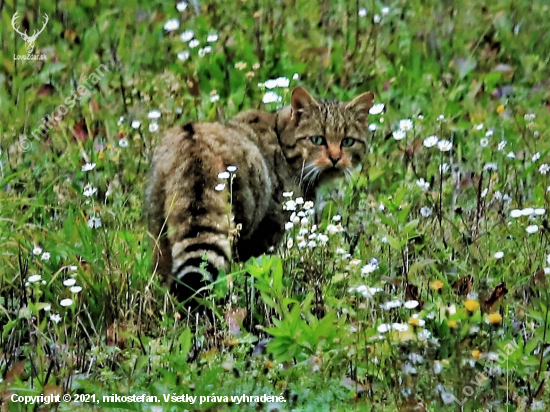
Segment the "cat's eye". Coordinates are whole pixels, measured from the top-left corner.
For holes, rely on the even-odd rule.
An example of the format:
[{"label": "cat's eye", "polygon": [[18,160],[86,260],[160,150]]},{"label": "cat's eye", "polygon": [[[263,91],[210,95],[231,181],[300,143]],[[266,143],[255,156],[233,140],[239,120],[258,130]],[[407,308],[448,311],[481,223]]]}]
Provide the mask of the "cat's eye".
[{"label": "cat's eye", "polygon": [[342,147],[350,147],[354,145],[355,141],[355,139],[354,138],[346,137],[341,142]]},{"label": "cat's eye", "polygon": [[310,138],[312,143],[315,145],[322,145],[326,144],[326,141],[324,137],[322,136],[313,136]]}]

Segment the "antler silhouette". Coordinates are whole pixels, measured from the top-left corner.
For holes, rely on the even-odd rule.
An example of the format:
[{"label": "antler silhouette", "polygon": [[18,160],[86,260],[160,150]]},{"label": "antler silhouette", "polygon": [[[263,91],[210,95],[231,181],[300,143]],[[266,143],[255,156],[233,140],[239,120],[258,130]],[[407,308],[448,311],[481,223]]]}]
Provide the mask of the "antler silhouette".
[{"label": "antler silhouette", "polygon": [[41,30],[37,32],[35,31],[32,36],[31,36],[28,38],[32,41],[35,41],[38,35],[44,30],[47,23],[48,23],[49,19],[48,15],[45,12],[44,18],[45,16],[45,21],[43,26]]},{"label": "antler silhouette", "polygon": [[45,20],[44,24],[41,30],[37,32],[36,29],[31,36],[27,36],[27,30],[25,30],[25,33],[22,33],[16,25],[16,21],[18,17],[18,11],[12,16],[12,26],[16,32],[20,34],[22,38],[26,43],[27,54],[31,54],[34,49],[34,45],[37,38],[40,33],[44,30],[47,23],[48,23],[49,19],[48,15],[46,13],[44,14]]},{"label": "antler silhouette", "polygon": [[20,34],[25,42],[26,40],[27,42],[28,37],[25,30],[25,33],[22,33],[16,25],[16,21],[18,17],[18,11],[16,11],[12,18],[12,26],[16,32]]}]

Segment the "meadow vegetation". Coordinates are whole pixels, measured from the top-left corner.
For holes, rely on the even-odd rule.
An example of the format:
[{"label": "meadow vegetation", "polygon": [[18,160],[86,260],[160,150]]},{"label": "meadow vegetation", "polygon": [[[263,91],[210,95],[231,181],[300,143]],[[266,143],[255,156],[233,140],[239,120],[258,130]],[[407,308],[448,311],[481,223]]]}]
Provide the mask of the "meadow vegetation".
[{"label": "meadow vegetation", "polygon": [[[425,0],[357,1],[301,0],[107,1],[103,0],[20,2],[0,2],[2,58],[0,62],[0,406],[4,411],[43,410],[51,407],[8,402],[12,394],[158,395],[282,395],[286,402],[59,403],[58,410],[117,409],[145,410],[414,411],[548,411],[549,316],[550,230],[548,219],[550,188],[549,90],[550,8],[546,0]],[[302,84],[316,96],[346,100],[371,89],[378,103],[371,109],[368,154],[361,170],[335,187],[325,187],[314,203],[287,192],[281,206],[290,212],[284,241],[272,254],[238,264],[217,279],[207,295],[208,317],[190,314],[169,295],[152,268],[152,247],[142,210],[144,186],[153,147],[167,126],[198,120],[223,120],[249,107],[273,110],[288,103],[292,88]],[[15,61],[13,55],[26,55],[25,43],[10,23],[17,10],[22,31],[39,29],[45,12],[50,17],[33,50],[46,60]],[[48,114],[50,126],[43,136],[32,135]],[[107,68],[96,80],[92,75],[102,65]]]}]

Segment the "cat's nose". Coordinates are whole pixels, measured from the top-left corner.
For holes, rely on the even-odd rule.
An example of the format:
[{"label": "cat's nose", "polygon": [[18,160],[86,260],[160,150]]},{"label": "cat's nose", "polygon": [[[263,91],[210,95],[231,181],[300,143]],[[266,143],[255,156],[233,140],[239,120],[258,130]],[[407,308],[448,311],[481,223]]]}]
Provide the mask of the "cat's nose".
[{"label": "cat's nose", "polygon": [[329,158],[331,161],[334,167],[335,165],[336,167],[337,162],[341,159],[339,157],[335,157],[329,156]]}]

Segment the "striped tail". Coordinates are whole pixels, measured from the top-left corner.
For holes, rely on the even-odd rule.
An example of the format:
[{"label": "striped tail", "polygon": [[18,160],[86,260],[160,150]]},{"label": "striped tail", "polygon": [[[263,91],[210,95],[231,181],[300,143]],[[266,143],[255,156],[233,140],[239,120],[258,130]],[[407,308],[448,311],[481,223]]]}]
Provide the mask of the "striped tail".
[{"label": "striped tail", "polygon": [[[192,123],[182,127],[182,145],[186,154],[176,159],[177,167],[167,178],[167,192],[171,194],[171,199],[165,199],[165,212],[171,249],[171,291],[182,302],[186,302],[195,295],[200,289],[216,280],[219,270],[228,270],[231,257],[231,247],[229,239],[228,196],[226,190],[218,191],[214,187],[219,183],[218,172],[224,170],[223,161],[209,143],[200,137],[200,131],[194,129]],[[197,297],[204,297],[205,293],[199,293]]]},{"label": "striped tail", "polygon": [[196,308],[197,304],[195,297],[204,298],[206,294],[202,289],[216,280],[220,270],[225,270],[229,263],[229,255],[221,248],[215,244],[202,243],[199,239],[196,243],[192,243],[185,248],[185,252],[182,258],[177,260],[182,262],[173,272],[173,279],[170,292],[181,302],[185,302],[187,307]]}]

